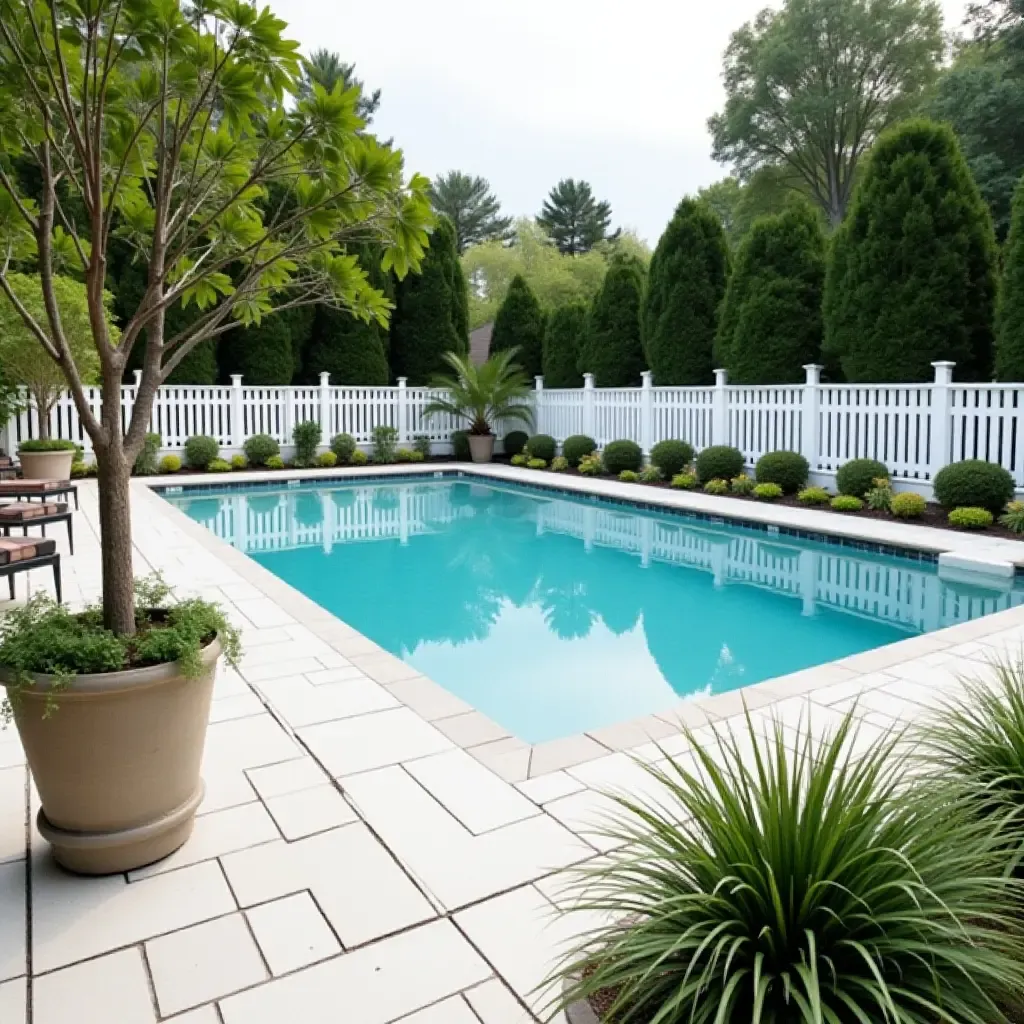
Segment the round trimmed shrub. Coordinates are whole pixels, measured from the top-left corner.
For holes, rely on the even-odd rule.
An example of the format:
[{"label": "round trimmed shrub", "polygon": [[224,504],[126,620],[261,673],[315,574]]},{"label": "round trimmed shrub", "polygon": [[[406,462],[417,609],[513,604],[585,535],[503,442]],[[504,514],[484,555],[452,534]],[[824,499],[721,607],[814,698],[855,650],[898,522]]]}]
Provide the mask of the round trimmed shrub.
[{"label": "round trimmed shrub", "polygon": [[595,452],[598,445],[592,437],[582,435],[572,435],[563,441],[562,450],[563,454],[571,467],[577,468],[582,458]]},{"label": "round trimmed shrub", "polygon": [[317,460],[317,465],[323,468],[332,468],[336,466],[338,462],[338,457],[333,451],[329,451],[320,454]]},{"label": "round trimmed shrub", "polygon": [[664,440],[654,445],[650,453],[650,462],[659,468],[665,477],[671,477],[678,474],[691,463],[694,457],[694,449],[689,443],[679,440]]},{"label": "round trimmed shrub", "polygon": [[344,433],[340,433],[331,438],[330,443],[330,450],[336,457],[339,463],[347,463],[351,461],[352,457],[356,450],[356,443],[354,438],[350,434]]},{"label": "round trimmed shrub", "polygon": [[704,483],[703,488],[704,492],[713,495],[724,495],[730,492],[730,483],[727,479],[714,478]]},{"label": "round trimmed shrub", "polygon": [[874,487],[874,480],[881,478],[889,479],[889,470],[881,463],[874,459],[858,458],[847,462],[841,466],[837,472],[836,483],[840,495],[850,495],[862,499],[868,491]]},{"label": "round trimmed shrub", "polygon": [[528,434],[520,430],[512,430],[506,434],[503,440],[503,445],[504,453],[510,457],[521,453],[524,449],[529,439]]},{"label": "round trimmed shrub", "polygon": [[614,476],[618,476],[625,470],[639,472],[643,464],[643,457],[641,449],[635,442],[628,440],[616,440],[606,446],[602,454],[602,461],[605,471]]},{"label": "round trimmed shrub", "polygon": [[903,492],[893,496],[890,502],[889,507],[891,514],[898,518],[918,518],[925,512],[927,504],[925,499],[921,495],[911,492]]},{"label": "round trimmed shrub", "polygon": [[538,434],[529,438],[525,448],[531,459],[542,459],[545,463],[549,462],[555,457],[557,446],[554,437],[544,434]]},{"label": "round trimmed shrub", "polygon": [[797,496],[798,502],[805,505],[824,505],[828,504],[830,500],[830,496],[827,490],[821,487],[809,487],[800,491]]},{"label": "round trimmed shrub", "polygon": [[266,466],[270,458],[280,454],[280,447],[274,438],[266,434],[256,434],[244,441],[243,449],[250,466]]},{"label": "round trimmed shrub", "polygon": [[471,453],[468,432],[464,430],[454,431],[451,437],[451,441],[453,450],[453,458],[457,461],[471,461]]},{"label": "round trimmed shrub", "polygon": [[738,449],[723,445],[716,445],[704,449],[696,456],[695,467],[699,482],[704,483],[716,479],[730,480],[742,474],[744,467],[744,456]]},{"label": "round trimmed shrub", "polygon": [[841,494],[831,499],[830,505],[833,510],[844,512],[858,512],[863,508],[864,504],[862,499],[852,495]]},{"label": "round trimmed shrub", "polygon": [[285,465],[283,458],[279,455],[271,455],[266,462],[266,468],[274,470],[278,470],[283,469]]},{"label": "round trimmed shrub", "polygon": [[173,454],[168,454],[161,459],[159,465],[159,472],[167,474],[180,471],[182,464],[181,458],[177,455]]},{"label": "round trimmed shrub", "polygon": [[805,485],[809,471],[809,465],[805,457],[798,453],[790,451],[778,451],[765,454],[756,462],[755,475],[758,484],[777,484],[785,494],[795,494]]},{"label": "round trimmed shrub", "polygon": [[936,500],[946,508],[971,507],[986,509],[994,514],[999,514],[1014,497],[1014,481],[1009,472],[999,465],[981,460],[966,460],[945,466],[934,478],[933,484]]},{"label": "round trimmed shrub", "polygon": [[[369,460],[367,453],[357,448],[352,454],[350,460],[351,465],[356,466],[362,466],[367,464]],[[466,443],[466,449],[468,452],[468,440]]]},{"label": "round trimmed shrub", "polygon": [[987,528],[993,524],[993,515],[988,509],[977,507],[957,507],[948,513],[947,519],[950,525],[963,529],[973,530]]},{"label": "round trimmed shrub", "polygon": [[193,468],[206,469],[219,456],[219,444],[214,438],[203,435],[196,435],[187,439],[184,447],[185,457],[188,465]]}]

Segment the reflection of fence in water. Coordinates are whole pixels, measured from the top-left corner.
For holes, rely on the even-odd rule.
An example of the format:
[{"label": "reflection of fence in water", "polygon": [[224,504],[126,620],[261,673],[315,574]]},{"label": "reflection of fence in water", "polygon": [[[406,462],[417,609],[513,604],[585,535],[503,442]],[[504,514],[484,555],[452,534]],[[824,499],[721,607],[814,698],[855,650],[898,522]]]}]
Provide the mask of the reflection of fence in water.
[{"label": "reflection of fence in water", "polygon": [[554,502],[538,507],[539,529],[571,535],[590,545],[611,547],[639,555],[643,564],[653,560],[690,567],[713,573],[717,583],[736,582],[763,587],[802,599],[808,614],[819,604],[916,631],[931,631],[1024,603],[1024,590],[1000,591],[999,584],[970,586],[943,581],[936,573],[905,564],[890,564],[868,557],[794,546],[785,537],[733,535],[707,527],[671,524],[587,505]]}]

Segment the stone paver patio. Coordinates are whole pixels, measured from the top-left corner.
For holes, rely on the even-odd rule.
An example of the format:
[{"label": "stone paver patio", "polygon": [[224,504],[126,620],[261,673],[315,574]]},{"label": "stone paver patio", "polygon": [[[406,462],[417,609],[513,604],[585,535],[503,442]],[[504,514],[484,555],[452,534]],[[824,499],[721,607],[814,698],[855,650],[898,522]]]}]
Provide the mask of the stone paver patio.
[{"label": "stone paver patio", "polygon": [[[32,824],[37,807],[15,731],[0,732],[0,1023],[14,1024],[148,1024],[169,1019],[186,1024],[338,1024],[519,1024],[540,1021],[550,993],[537,988],[570,940],[592,922],[555,912],[565,868],[600,855],[603,843],[587,828],[608,804],[601,790],[651,791],[651,781],[634,760],[686,753],[676,720],[692,726],[697,743],[712,740],[710,725],[740,715],[744,697],[756,718],[774,715],[790,730],[809,715],[816,729],[834,724],[855,702],[865,738],[918,716],[998,655],[1017,655],[1024,638],[1022,607],[733,692],[681,705],[677,712],[531,748],[320,608],[137,483],[133,484],[137,573],[159,568],[179,590],[220,600],[243,629],[246,653],[238,671],[220,671],[203,770],[208,789],[192,841],[169,859],[127,876],[83,880],[57,870]],[[65,595],[74,604],[99,595],[99,556],[95,484],[82,484],[76,556],[65,560]],[[989,561],[994,572],[1024,561],[1024,544],[972,540],[956,546],[951,564]],[[32,586],[48,585],[42,572],[32,574]]]}]

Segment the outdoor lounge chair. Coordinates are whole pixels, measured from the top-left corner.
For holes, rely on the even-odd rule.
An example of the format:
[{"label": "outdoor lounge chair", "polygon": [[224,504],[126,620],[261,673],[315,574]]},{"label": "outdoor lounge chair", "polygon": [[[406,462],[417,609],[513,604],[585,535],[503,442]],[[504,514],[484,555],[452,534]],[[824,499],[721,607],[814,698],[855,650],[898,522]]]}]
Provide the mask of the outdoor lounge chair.
[{"label": "outdoor lounge chair", "polygon": [[46,525],[50,523],[66,522],[70,552],[74,555],[74,541],[72,515],[66,502],[19,502],[0,505],[0,532],[9,537],[13,527],[20,527],[27,538],[29,526],[39,526],[43,537],[46,537]]},{"label": "outdoor lounge chair", "polygon": [[56,540],[44,538],[20,538],[0,537],[0,577],[7,576],[9,583],[9,591],[11,600],[15,599],[15,586],[14,577],[17,573],[47,566],[53,567],[54,585],[58,603],[62,602],[62,592],[60,562],[60,556],[56,551]]},{"label": "outdoor lounge chair", "polygon": [[0,481],[0,498],[14,498],[18,500],[38,498],[45,500],[51,498],[58,498],[69,494],[73,494],[76,512],[79,508],[79,502],[77,485],[66,480],[18,480]]}]

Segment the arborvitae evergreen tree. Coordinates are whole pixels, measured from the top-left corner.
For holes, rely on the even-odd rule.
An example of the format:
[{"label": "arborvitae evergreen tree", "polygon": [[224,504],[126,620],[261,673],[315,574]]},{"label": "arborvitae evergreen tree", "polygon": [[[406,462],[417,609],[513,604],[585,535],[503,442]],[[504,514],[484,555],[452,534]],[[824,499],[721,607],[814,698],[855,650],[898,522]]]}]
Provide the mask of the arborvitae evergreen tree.
[{"label": "arborvitae evergreen tree", "polygon": [[592,304],[578,366],[580,371],[593,373],[598,387],[620,387],[637,385],[646,366],[641,339],[641,306],[644,283],[642,266],[636,259],[616,257],[612,261],[601,288]]},{"label": "arborvitae evergreen tree", "polygon": [[[307,339],[302,355],[302,367],[300,379],[311,385],[318,383],[320,373],[326,371],[331,374],[331,384],[373,385],[382,386],[389,384],[390,374],[387,355],[388,329],[373,321],[367,322],[355,317],[350,312],[323,305],[312,308],[306,333]],[[358,251],[360,265],[366,271],[369,282],[391,298],[393,294],[392,278],[381,267],[381,253],[376,247],[365,246]]]},{"label": "arborvitae evergreen tree", "polygon": [[741,243],[724,301],[715,346],[715,363],[728,369],[731,382],[739,384],[794,383],[803,379],[802,366],[819,359],[822,339],[821,301],[825,270],[825,241],[818,213],[804,201],[789,206],[783,213],[758,219]]},{"label": "arborvitae evergreen tree", "polygon": [[660,385],[701,385],[711,382],[714,363],[712,355],[719,307],[726,289],[729,271],[728,243],[719,218],[705,203],[687,198],[678,205],[673,217],[658,243],[649,268],[643,315],[644,348],[655,382]]},{"label": "arborvitae evergreen tree", "polygon": [[517,274],[511,282],[505,298],[496,315],[490,345],[491,352],[518,348],[515,360],[530,378],[542,373],[543,364],[544,315],[534,294],[522,276]]},{"label": "arborvitae evergreen tree", "polygon": [[586,328],[588,311],[585,302],[572,302],[556,308],[547,318],[543,342],[543,357],[542,364],[545,386],[551,388],[575,388],[582,386],[582,376],[578,368],[579,352]]},{"label": "arborvitae evergreen tree", "polygon": [[406,376],[410,385],[425,385],[437,373],[446,369],[442,356],[449,351],[465,352],[468,345],[468,321],[466,333],[460,334],[465,315],[461,312],[453,266],[458,264],[454,229],[446,218],[441,218],[431,236],[430,244],[421,266],[420,274],[410,274],[397,285],[395,305],[391,320],[390,343],[391,372],[394,378]]},{"label": "arborvitae evergreen tree", "polygon": [[1005,248],[1003,277],[997,312],[996,345],[996,376],[999,381],[1024,382],[1024,177],[1015,190],[1012,206],[1010,228]]},{"label": "arborvitae evergreen tree", "polygon": [[993,358],[993,320],[996,285],[994,234],[990,216],[950,128],[924,119],[904,123],[886,132],[874,146],[846,218],[834,236],[824,298],[825,357],[838,363],[849,382],[911,382],[932,380],[932,360],[955,360],[958,380],[983,380],[990,376]]},{"label": "arborvitae evergreen tree", "polygon": [[289,385],[292,381],[295,363],[290,326],[286,317],[280,314],[271,314],[263,317],[259,324],[235,328],[224,335],[220,350],[221,372],[223,377],[233,374],[242,374],[244,384],[251,386]]},{"label": "arborvitae evergreen tree", "polygon": [[452,247],[448,266],[449,282],[453,298],[453,322],[460,345],[460,351],[464,354],[469,352],[469,296],[467,283],[458,252],[457,247]]}]

